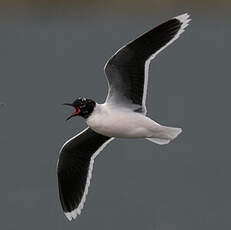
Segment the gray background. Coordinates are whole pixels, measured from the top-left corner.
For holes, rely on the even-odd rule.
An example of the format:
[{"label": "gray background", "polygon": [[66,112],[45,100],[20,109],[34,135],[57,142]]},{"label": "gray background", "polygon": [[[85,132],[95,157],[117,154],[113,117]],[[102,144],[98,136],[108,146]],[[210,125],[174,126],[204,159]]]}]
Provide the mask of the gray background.
[{"label": "gray background", "polygon": [[[0,33],[0,101],[7,104],[0,107],[0,142],[1,146],[0,163],[0,228],[6,230],[21,229],[48,230],[87,229],[113,229],[188,230],[192,229],[203,230],[231,229],[230,142],[230,50],[231,26],[229,12],[230,6],[223,1],[205,1],[202,6],[199,1],[189,1],[184,4],[180,1],[167,1],[164,6],[158,1],[130,2],[125,3],[113,1],[109,4],[99,0],[96,4],[65,5],[58,3],[30,5],[28,1],[22,5],[10,5],[1,8]],[[172,17],[185,12],[190,12],[193,20],[182,37],[160,54],[150,65],[149,85],[147,101],[148,115],[164,125],[183,127],[183,134],[167,146],[159,146],[144,140],[115,140],[108,145],[96,160],[89,193],[81,216],[70,224],[62,212],[58,197],[56,173],[56,165],[59,149],[65,141],[83,129],[85,125],[82,119],[73,119],[69,122],[64,122],[71,110],[60,105],[65,102],[70,102],[79,96],[90,97],[102,103],[107,93],[107,84],[103,72],[104,62],[122,45],[147,30]]]}]

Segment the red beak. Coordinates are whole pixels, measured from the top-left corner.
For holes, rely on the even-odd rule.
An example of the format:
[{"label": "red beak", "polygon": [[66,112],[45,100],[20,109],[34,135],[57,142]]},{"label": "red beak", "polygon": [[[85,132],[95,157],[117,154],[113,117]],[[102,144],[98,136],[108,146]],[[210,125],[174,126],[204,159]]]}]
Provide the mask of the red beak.
[{"label": "red beak", "polygon": [[75,109],[74,113],[71,114],[66,120],[66,121],[79,114],[80,112],[80,111],[79,107],[75,107],[73,104],[65,103],[62,105],[66,105],[74,107]]}]

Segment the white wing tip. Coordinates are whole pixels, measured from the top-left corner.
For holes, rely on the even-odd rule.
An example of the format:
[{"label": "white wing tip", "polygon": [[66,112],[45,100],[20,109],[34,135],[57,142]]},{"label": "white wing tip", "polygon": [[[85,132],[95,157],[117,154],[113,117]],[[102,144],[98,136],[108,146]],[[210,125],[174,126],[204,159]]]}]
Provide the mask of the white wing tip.
[{"label": "white wing tip", "polygon": [[182,14],[174,18],[180,21],[183,25],[181,26],[184,28],[188,26],[188,24],[191,20],[190,15],[188,13]]},{"label": "white wing tip", "polygon": [[190,15],[188,13],[184,13],[184,14],[179,15],[174,18],[178,20],[180,20],[178,21],[184,22],[188,20],[192,20],[190,19]]},{"label": "white wing tip", "polygon": [[76,209],[70,212],[64,212],[65,215],[69,221],[72,221],[72,218],[73,220],[76,219],[77,215],[80,215],[80,212],[78,212],[78,209]]},{"label": "white wing tip", "polygon": [[186,14],[182,14],[176,17],[173,17],[178,20],[182,23],[180,29],[177,34],[176,37],[177,38],[184,32],[186,27],[188,26],[190,21],[191,21],[190,16],[188,13],[184,13]]}]

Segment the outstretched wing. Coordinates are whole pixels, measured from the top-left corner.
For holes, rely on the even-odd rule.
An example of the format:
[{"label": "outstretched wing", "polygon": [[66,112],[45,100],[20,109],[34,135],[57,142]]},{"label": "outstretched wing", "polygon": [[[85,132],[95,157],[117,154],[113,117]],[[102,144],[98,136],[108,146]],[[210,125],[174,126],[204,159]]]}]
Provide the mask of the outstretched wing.
[{"label": "outstretched wing", "polygon": [[147,89],[149,62],[160,52],[177,39],[187,26],[190,20],[188,14],[183,14],[168,21],[145,33],[133,41],[129,43],[117,51],[109,60],[106,64],[104,69],[108,81],[109,89],[106,101],[106,103],[118,104],[133,108],[137,111],[146,113],[146,105],[145,107]]},{"label": "outstretched wing", "polygon": [[65,214],[69,220],[75,219],[80,214],[84,204],[90,183],[90,181],[92,174],[94,159],[113,138],[107,137],[99,134],[95,132],[91,129],[87,128],[64,144],[61,150],[57,166],[58,183],[59,189],[59,193],[61,204]]}]

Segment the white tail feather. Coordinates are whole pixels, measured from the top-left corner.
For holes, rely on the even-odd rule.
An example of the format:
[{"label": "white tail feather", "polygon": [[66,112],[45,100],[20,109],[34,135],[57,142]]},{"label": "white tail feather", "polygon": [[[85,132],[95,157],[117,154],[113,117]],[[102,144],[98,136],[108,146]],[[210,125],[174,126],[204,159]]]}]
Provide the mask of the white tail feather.
[{"label": "white tail feather", "polygon": [[169,127],[163,126],[163,130],[168,138],[171,140],[175,139],[182,131],[182,129],[180,128]]},{"label": "white tail feather", "polygon": [[167,144],[172,140],[176,138],[182,131],[182,129],[181,128],[177,128],[162,126],[161,129],[161,133],[160,137],[152,136],[154,137],[146,138],[146,139],[152,142],[162,145]]},{"label": "white tail feather", "polygon": [[170,140],[157,138],[145,138],[148,140],[157,144],[162,145],[167,144],[171,141]]}]

